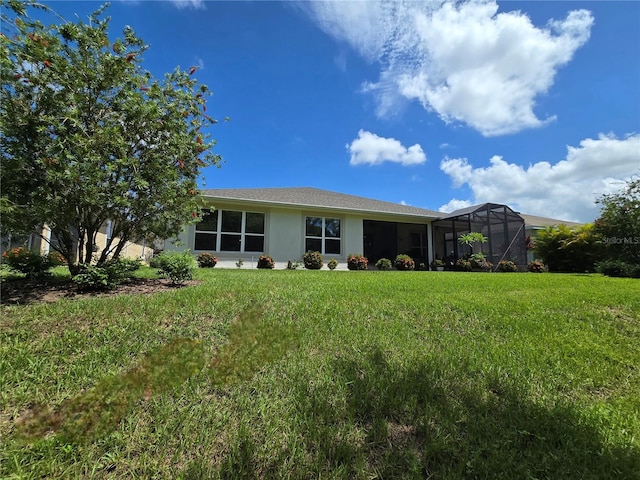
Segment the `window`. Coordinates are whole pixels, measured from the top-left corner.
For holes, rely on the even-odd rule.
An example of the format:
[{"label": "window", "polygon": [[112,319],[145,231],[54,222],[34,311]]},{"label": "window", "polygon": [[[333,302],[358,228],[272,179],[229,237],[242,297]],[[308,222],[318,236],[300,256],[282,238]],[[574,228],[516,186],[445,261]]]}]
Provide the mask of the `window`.
[{"label": "window", "polygon": [[335,218],[313,217],[306,217],[305,228],[305,251],[318,251],[324,254],[332,254],[339,255],[341,252],[341,226],[340,219]]},{"label": "window", "polygon": [[225,210],[203,210],[203,219],[196,226],[194,250],[204,250],[226,252],[253,252],[260,253],[264,251],[265,213],[260,213]]}]

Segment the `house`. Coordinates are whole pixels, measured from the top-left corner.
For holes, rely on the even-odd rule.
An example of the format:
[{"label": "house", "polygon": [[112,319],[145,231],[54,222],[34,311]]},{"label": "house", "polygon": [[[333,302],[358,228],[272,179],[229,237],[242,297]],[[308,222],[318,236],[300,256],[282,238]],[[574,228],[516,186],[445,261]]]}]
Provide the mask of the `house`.
[{"label": "house", "polygon": [[[11,234],[4,236],[0,239],[0,252],[2,253],[13,248],[20,247],[24,247],[30,250],[36,251],[43,255],[47,255],[52,249],[51,244],[55,245],[56,239],[48,227],[45,224],[40,231],[41,235],[34,234],[26,235],[21,235]],[[155,245],[147,245],[146,240],[136,242],[126,242],[120,256],[126,258],[140,258],[146,260],[152,256]],[[111,221],[106,221],[98,230],[94,247],[95,254],[99,255],[104,248],[106,248],[107,242],[111,235]]]},{"label": "house", "polygon": [[195,254],[207,251],[217,255],[221,266],[232,267],[240,258],[246,267],[254,266],[260,254],[270,255],[279,267],[300,259],[307,250],[321,251],[326,261],[333,258],[344,264],[350,253],[363,253],[373,265],[380,258],[394,259],[397,254],[406,253],[417,262],[428,264],[435,258],[458,258],[466,253],[456,240],[460,234],[478,230],[488,237],[488,244],[482,247],[489,252],[488,259],[495,263],[502,259],[511,259],[522,265],[526,264],[525,231],[525,218],[505,205],[487,203],[447,214],[425,209],[307,187],[291,188],[216,189],[203,191],[205,207],[202,221],[185,229],[178,238],[179,242],[166,240],[165,250],[189,249]]}]

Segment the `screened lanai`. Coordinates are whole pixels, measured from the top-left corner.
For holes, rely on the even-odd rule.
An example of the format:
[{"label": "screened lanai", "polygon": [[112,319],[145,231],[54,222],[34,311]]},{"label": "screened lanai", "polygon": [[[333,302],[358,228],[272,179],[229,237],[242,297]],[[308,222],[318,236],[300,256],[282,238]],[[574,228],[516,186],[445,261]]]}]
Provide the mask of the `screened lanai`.
[{"label": "screened lanai", "polygon": [[481,251],[485,254],[486,258],[496,266],[500,260],[510,260],[521,266],[526,265],[526,248],[524,222],[523,218],[506,205],[490,203],[486,203],[455,211],[440,218],[432,223],[434,252],[435,258],[441,259],[449,264],[472,252],[468,246],[461,244],[458,240],[461,235],[472,232],[480,232],[487,238],[487,242],[483,244],[474,246],[474,253]]}]

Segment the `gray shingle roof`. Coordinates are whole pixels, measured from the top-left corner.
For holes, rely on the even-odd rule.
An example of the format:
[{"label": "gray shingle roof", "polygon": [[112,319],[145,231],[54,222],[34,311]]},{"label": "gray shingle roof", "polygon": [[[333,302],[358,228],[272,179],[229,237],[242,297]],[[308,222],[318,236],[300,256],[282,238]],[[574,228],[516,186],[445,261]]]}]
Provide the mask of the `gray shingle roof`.
[{"label": "gray shingle roof", "polygon": [[[212,199],[220,199],[282,206],[313,207],[366,213],[366,212],[419,217],[423,217],[427,219],[439,219],[472,212],[479,208],[479,205],[461,209],[449,214],[421,208],[345,194],[309,187],[289,187],[275,188],[246,188],[214,189],[204,190],[203,195]],[[526,225],[542,227],[552,225],[565,224],[569,227],[579,225],[578,223],[519,213]]]},{"label": "gray shingle roof", "polygon": [[273,205],[286,206],[316,207],[358,212],[384,213],[398,215],[437,218],[443,215],[439,212],[390,202],[376,200],[309,187],[286,187],[281,188],[213,189],[206,190],[202,192],[205,197],[248,202],[256,202]]},{"label": "gray shingle roof", "polygon": [[569,227],[574,227],[580,225],[580,223],[550,218],[531,215],[523,214],[519,215],[524,219],[527,226],[540,227],[553,226],[563,224]]}]

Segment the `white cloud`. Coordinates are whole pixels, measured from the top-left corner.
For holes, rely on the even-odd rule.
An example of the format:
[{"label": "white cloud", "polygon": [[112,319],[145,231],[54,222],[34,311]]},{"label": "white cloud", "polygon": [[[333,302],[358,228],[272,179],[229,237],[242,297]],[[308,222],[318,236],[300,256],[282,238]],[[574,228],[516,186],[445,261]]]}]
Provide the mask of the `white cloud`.
[{"label": "white cloud", "polygon": [[548,91],[559,68],[569,62],[576,50],[588,40],[593,20],[591,13],[585,10],[572,10],[564,20],[550,20],[545,27],[535,27],[526,15],[518,11],[498,13],[498,6],[494,1],[442,2],[308,2],[303,7],[328,34],[349,44],[367,59],[381,63],[379,81],[363,83],[363,90],[377,95],[379,116],[393,114],[402,99],[417,100],[429,111],[435,111],[444,122],[464,122],[487,136],[505,134],[544,125],[555,117],[539,119],[534,112],[536,98]]},{"label": "white cloud", "polygon": [[[454,186],[469,185],[474,198],[468,204],[490,202],[504,203],[525,213],[567,220],[586,222],[594,220],[598,215],[598,206],[594,201],[602,194],[619,191],[621,187],[620,179],[628,178],[640,172],[640,134],[634,134],[618,140],[613,134],[601,135],[596,139],[583,139],[578,147],[568,146],[566,158],[554,164],[543,161],[525,167],[513,163],[509,163],[499,156],[491,157],[489,167],[476,168],[465,158],[446,158],[441,161],[440,169],[451,177]],[[454,199],[440,209],[462,206],[463,201]]]},{"label": "white cloud", "polygon": [[450,213],[456,210],[468,207],[474,204],[467,200],[460,200],[454,198],[447,203],[439,207],[438,211],[446,213]]},{"label": "white cloud", "polygon": [[407,206],[407,205],[406,201],[402,200],[400,202],[401,205],[406,206]]},{"label": "white cloud", "polygon": [[198,10],[205,9],[205,0],[170,0],[177,8],[181,9],[188,8],[192,8]]},{"label": "white cloud", "polygon": [[402,145],[399,141],[393,138],[385,138],[364,130],[360,130],[356,139],[345,146],[351,155],[350,162],[351,165],[379,165],[386,161],[390,162],[399,163],[405,166],[422,164],[426,162],[426,156],[419,144],[416,144],[407,148]]}]

